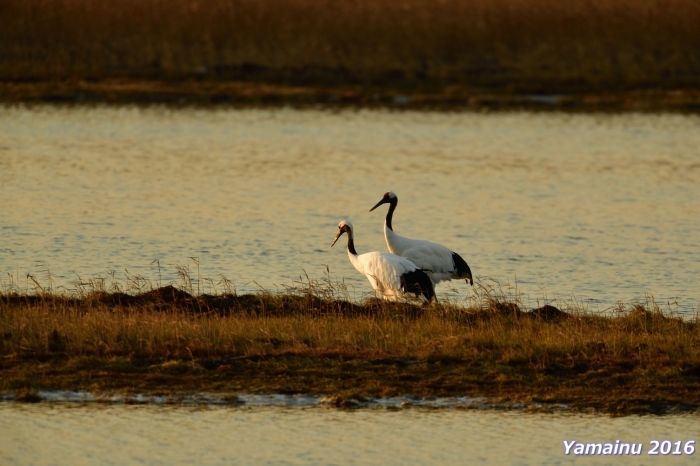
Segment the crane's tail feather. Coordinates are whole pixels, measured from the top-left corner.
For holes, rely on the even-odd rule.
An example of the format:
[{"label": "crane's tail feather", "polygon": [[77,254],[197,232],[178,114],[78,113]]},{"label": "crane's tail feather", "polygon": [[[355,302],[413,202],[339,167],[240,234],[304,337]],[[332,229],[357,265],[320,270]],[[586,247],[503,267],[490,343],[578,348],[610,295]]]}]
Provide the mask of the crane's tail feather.
[{"label": "crane's tail feather", "polygon": [[412,293],[419,297],[423,297],[429,304],[434,298],[435,294],[432,282],[427,274],[422,269],[418,269],[406,273],[401,276],[401,287],[404,293]]}]

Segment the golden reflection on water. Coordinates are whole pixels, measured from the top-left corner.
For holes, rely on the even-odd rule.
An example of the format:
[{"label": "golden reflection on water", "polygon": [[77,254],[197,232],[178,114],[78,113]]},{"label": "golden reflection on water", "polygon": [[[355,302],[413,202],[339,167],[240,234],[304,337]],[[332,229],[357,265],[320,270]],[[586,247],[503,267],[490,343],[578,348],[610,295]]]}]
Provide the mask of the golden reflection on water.
[{"label": "golden reflection on water", "polygon": [[[648,455],[652,440],[674,442],[696,440],[698,415],[608,417],[600,415],[552,414],[530,414],[515,412],[406,409],[402,410],[367,409],[347,411],[333,409],[261,407],[251,408],[200,408],[127,405],[35,404],[0,403],[0,464],[149,464],[153,465],[200,464],[214,465],[221,464],[442,464],[667,464],[696,464],[696,455]],[[639,456],[593,457],[565,455],[563,440],[590,443],[642,443],[643,453]]]},{"label": "golden reflection on water", "polygon": [[[694,115],[646,114],[482,113],[395,112],[383,110],[214,109],[151,107],[110,107],[0,106],[0,273],[25,287],[27,272],[46,282],[45,263],[57,285],[69,286],[78,279],[126,270],[158,281],[159,273],[152,259],[160,259],[163,282],[178,281],[174,264],[189,265],[192,275],[217,280],[221,273],[233,281],[239,291],[281,287],[307,272],[312,278],[322,277],[328,264],[333,278],[345,279],[359,299],[372,289],[350,265],[342,248],[329,249],[339,219],[350,219],[355,226],[357,251],[386,250],[382,235],[383,209],[368,212],[386,190],[395,190],[400,199],[393,226],[402,235],[444,243],[467,259],[476,277],[489,277],[518,288],[531,308],[546,298],[587,303],[593,311],[652,294],[660,303],[679,302],[670,309],[690,313],[698,311],[697,265],[700,261],[700,117]],[[462,281],[438,286],[439,294],[454,289],[467,298],[471,292]]]}]

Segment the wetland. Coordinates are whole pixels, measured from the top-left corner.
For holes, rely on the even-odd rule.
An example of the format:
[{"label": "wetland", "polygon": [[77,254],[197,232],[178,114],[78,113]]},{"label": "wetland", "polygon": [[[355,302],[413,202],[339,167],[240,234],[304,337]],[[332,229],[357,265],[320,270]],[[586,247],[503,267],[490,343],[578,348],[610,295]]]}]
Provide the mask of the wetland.
[{"label": "wetland", "polygon": [[[700,302],[697,266],[700,261],[700,121],[698,7],[694,0],[563,3],[552,0],[403,2],[275,0],[51,2],[9,0],[0,7],[0,350],[0,451],[1,464],[317,464],[612,463],[610,457],[574,453],[585,446],[631,444],[644,456],[617,455],[614,464],[650,462],[654,441],[678,463],[692,463],[700,399]],[[353,221],[359,252],[384,250],[382,209],[367,211],[389,189],[402,199],[393,220],[396,233],[446,244],[468,261],[476,281],[473,288],[460,281],[439,284],[431,306],[379,301],[340,248],[328,248],[340,219]]]},{"label": "wetland", "polygon": [[[152,464],[177,462],[143,433],[131,438],[136,423],[152,432],[168,430],[171,440],[194,432],[219,464],[235,454],[239,462],[339,462],[349,454],[336,441],[339,437],[366,446],[367,458],[441,458],[446,463],[495,460],[561,463],[565,457],[563,441],[635,441],[648,451],[650,439],[690,442],[700,400],[700,354],[697,292],[700,118],[693,114],[436,111],[343,108],[20,105],[0,106],[0,267],[0,392],[0,430],[14,441],[0,449],[8,464],[30,458],[49,464],[58,453],[68,458],[100,458],[91,445],[130,461],[137,456]],[[473,288],[462,281],[439,284],[437,303],[426,307],[377,301],[367,281],[353,269],[344,250],[329,247],[341,218],[354,222],[357,251],[387,250],[382,233],[383,211],[367,212],[388,189],[401,197],[393,220],[397,233],[446,244],[467,260],[476,281]],[[60,430],[72,434],[38,449],[26,429],[30,424],[46,439]],[[262,458],[259,438],[272,432],[283,447]],[[379,445],[362,434],[387,430],[407,433]],[[87,418],[120,431],[85,442],[98,429]],[[214,425],[256,448],[221,449],[238,443]],[[204,452],[175,447],[183,459]],[[459,436],[472,442],[446,442]]]}]

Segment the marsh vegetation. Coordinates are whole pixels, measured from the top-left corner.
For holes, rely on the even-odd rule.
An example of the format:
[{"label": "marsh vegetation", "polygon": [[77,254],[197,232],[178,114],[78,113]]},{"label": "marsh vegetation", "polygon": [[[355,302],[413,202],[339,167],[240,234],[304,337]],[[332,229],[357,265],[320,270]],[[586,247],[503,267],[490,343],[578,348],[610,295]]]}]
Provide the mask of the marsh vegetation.
[{"label": "marsh vegetation", "polygon": [[12,391],[29,400],[37,389],[81,389],[96,392],[184,393],[194,390],[233,393],[298,393],[335,395],[342,399],[409,394],[423,396],[484,396],[504,402],[565,402],[576,408],[594,408],[614,412],[664,412],[669,409],[696,409],[700,400],[700,322],[665,313],[651,297],[644,303],[622,304],[603,315],[592,314],[572,303],[527,310],[515,295],[502,291],[497,283],[480,284],[470,305],[443,300],[427,307],[373,300],[351,302],[342,283],[306,281],[279,293],[238,294],[227,288],[215,294],[197,294],[191,281],[178,288],[171,285],[139,291],[106,287],[104,281],[89,281],[68,292],[4,290],[0,297],[0,391]]},{"label": "marsh vegetation", "polygon": [[[462,103],[471,98],[474,105],[488,104],[488,94],[516,93],[557,95],[585,92],[606,93],[588,104],[622,103],[614,92],[636,90],[624,100],[696,101],[700,72],[700,6],[692,0],[622,0],[567,3],[550,0],[469,0],[412,0],[401,2],[286,0],[223,0],[203,1],[121,0],[117,2],[13,0],[3,3],[0,36],[0,79],[4,98],[59,97],[79,93],[108,99],[186,96],[204,102],[272,99],[314,101],[328,97],[360,103],[383,98],[390,103],[396,94],[413,94],[433,102],[456,100]],[[522,104],[527,101],[497,98],[499,102]],[[675,92],[656,95],[648,89]],[[53,82],[47,89],[36,83]]]}]

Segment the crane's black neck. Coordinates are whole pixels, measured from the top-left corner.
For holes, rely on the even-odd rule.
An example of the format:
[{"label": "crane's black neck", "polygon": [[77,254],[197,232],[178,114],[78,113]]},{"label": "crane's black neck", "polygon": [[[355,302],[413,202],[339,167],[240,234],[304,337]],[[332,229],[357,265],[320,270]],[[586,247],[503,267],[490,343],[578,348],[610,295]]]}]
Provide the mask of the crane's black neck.
[{"label": "crane's black neck", "polygon": [[352,232],[348,231],[347,233],[348,239],[348,245],[347,247],[349,252],[354,255],[358,255],[358,254],[355,249],[354,245],[354,241]]},{"label": "crane's black neck", "polygon": [[398,202],[398,198],[396,197],[390,200],[390,207],[387,213],[385,222],[387,227],[388,228],[393,231],[392,222],[392,220],[393,214]]}]

